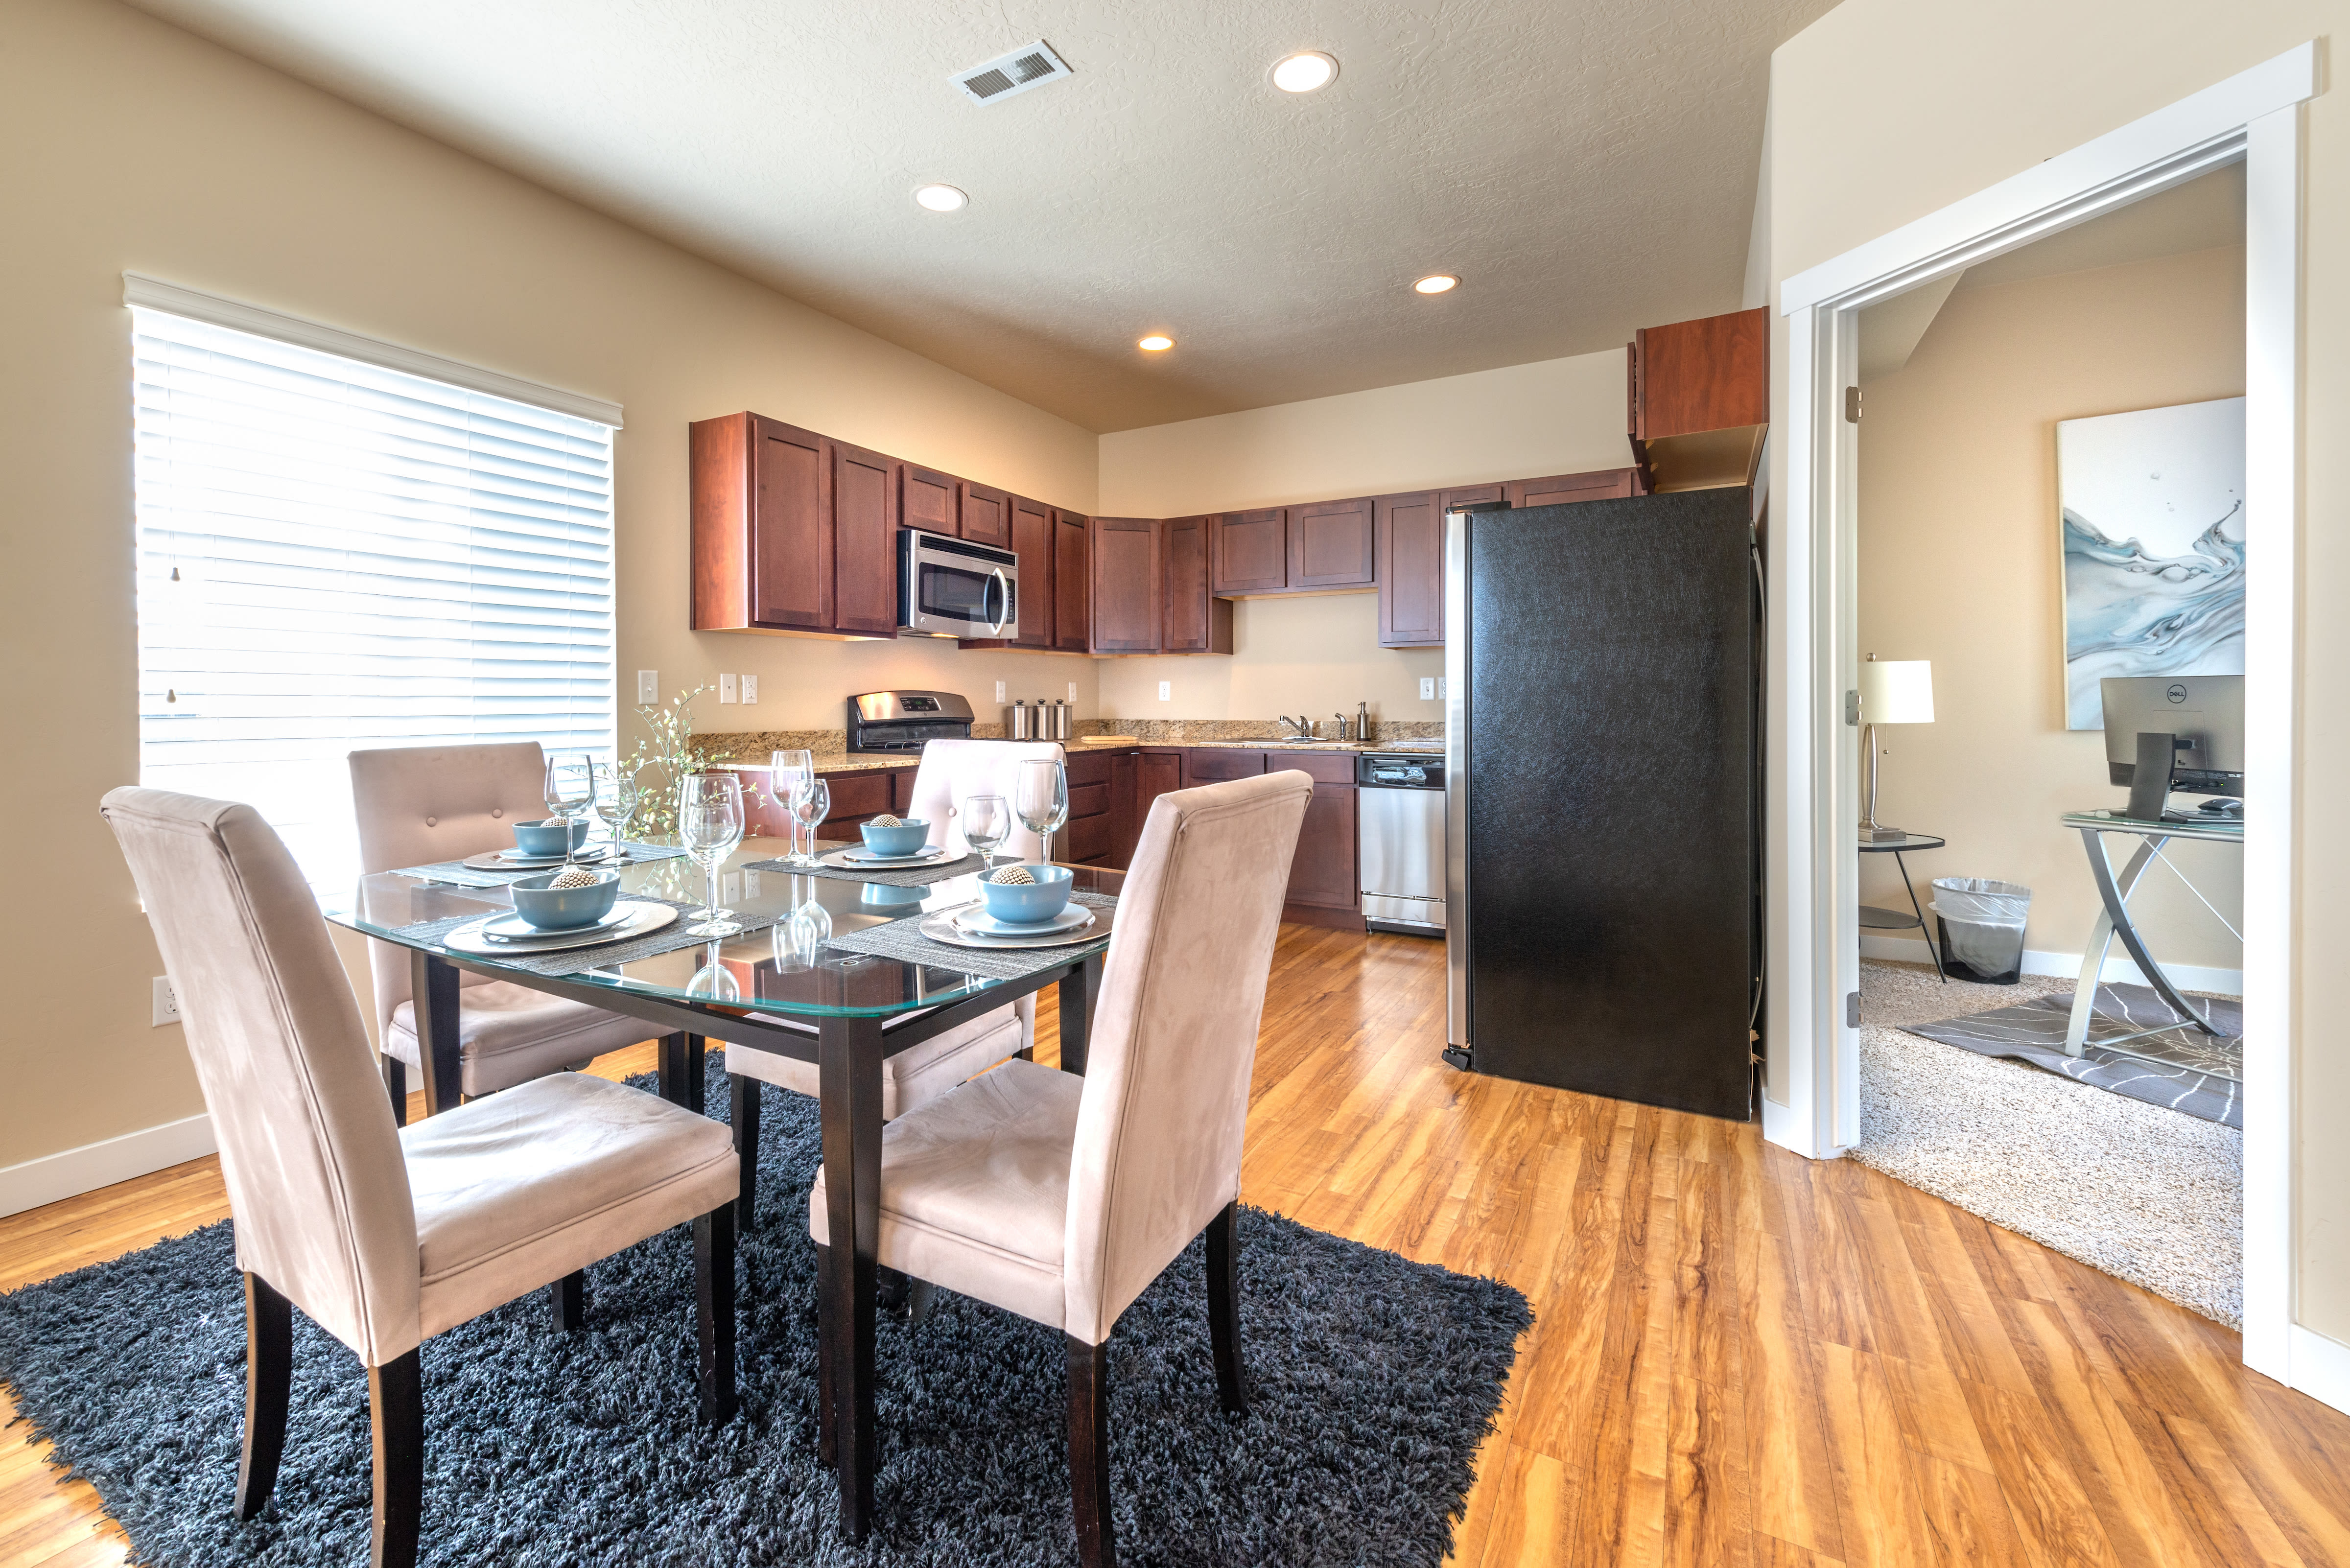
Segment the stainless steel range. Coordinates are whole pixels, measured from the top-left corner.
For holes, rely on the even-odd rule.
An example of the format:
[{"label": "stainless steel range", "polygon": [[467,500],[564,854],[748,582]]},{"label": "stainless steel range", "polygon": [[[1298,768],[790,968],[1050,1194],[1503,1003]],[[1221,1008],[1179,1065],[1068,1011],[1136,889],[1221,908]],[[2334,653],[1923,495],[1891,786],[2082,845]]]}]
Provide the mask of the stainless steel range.
[{"label": "stainless steel range", "polygon": [[930,739],[969,739],[974,713],[967,699],[955,692],[897,690],[849,697],[847,706],[847,750],[851,753],[920,753]]},{"label": "stainless steel range", "polygon": [[1365,923],[1373,930],[1441,937],[1446,929],[1445,880],[1446,790],[1444,760],[1440,754],[1399,750],[1361,753],[1357,763],[1360,879]]}]

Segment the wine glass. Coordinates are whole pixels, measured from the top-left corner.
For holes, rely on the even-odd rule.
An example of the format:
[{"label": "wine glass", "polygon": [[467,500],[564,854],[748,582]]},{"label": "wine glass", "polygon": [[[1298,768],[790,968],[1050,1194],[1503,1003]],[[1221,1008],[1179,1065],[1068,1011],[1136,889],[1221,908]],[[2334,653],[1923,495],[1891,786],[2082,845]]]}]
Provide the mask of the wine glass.
[{"label": "wine glass", "polygon": [[689,980],[686,995],[696,1000],[726,1004],[738,1003],[741,1000],[741,989],[739,980],[722,960],[720,942],[713,940],[707,944],[703,961]]},{"label": "wine glass", "polygon": [[817,828],[828,815],[830,806],[828,783],[812,774],[803,780],[795,794],[792,803],[793,816],[806,829],[808,853],[800,863],[816,864],[815,849],[817,842]]},{"label": "wine glass", "polygon": [[688,774],[680,786],[679,815],[681,842],[695,863],[702,867],[707,881],[706,915],[702,922],[688,928],[686,934],[710,938],[738,934],[743,928],[724,919],[719,907],[719,867],[739,845],[744,831],[739,775],[730,772]]},{"label": "wine glass", "polygon": [[771,946],[778,972],[797,972],[814,969],[833,931],[830,915],[814,893],[814,878],[808,881],[808,896],[796,904],[788,917],[774,925]]},{"label": "wine glass", "polygon": [[983,877],[993,871],[993,853],[1001,846],[1009,834],[1010,815],[1003,797],[993,794],[970,796],[962,803],[959,813],[962,834],[970,847],[979,852],[983,858]]},{"label": "wine glass", "polygon": [[594,809],[611,835],[614,852],[625,858],[628,828],[639,808],[640,793],[637,772],[617,762],[593,764]]},{"label": "wine glass", "polygon": [[585,754],[570,755],[552,755],[546,758],[543,797],[551,818],[559,818],[564,827],[565,863],[567,867],[574,861],[572,826],[575,818],[587,811],[594,798],[593,764]]},{"label": "wine glass", "polygon": [[1015,808],[1022,822],[1041,839],[1040,859],[1052,860],[1052,837],[1066,822],[1069,809],[1065,765],[1059,761],[1040,759],[1021,762],[1017,777]]},{"label": "wine glass", "polygon": [[[771,793],[777,806],[790,814],[799,791],[806,782],[815,778],[812,752],[804,750],[776,750],[771,753]],[[791,847],[785,858],[787,864],[807,865],[812,857],[801,852],[799,825],[795,815],[790,822]]]}]

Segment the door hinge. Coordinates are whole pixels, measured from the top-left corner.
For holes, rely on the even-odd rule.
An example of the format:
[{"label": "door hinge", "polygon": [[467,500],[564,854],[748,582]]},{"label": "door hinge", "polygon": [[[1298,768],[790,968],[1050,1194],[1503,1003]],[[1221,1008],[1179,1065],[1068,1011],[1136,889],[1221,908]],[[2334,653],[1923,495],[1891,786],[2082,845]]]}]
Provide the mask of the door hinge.
[{"label": "door hinge", "polygon": [[1848,993],[1846,999],[1846,1027],[1856,1029],[1861,1027],[1860,1003],[1860,993],[1856,991]]},{"label": "door hinge", "polygon": [[1857,424],[1862,420],[1862,389],[1856,385],[1846,388],[1845,403],[1845,417],[1848,422]]},{"label": "door hinge", "polygon": [[1848,726],[1857,727],[1860,722],[1860,697],[1856,689],[1848,689],[1845,694],[1845,723]]}]

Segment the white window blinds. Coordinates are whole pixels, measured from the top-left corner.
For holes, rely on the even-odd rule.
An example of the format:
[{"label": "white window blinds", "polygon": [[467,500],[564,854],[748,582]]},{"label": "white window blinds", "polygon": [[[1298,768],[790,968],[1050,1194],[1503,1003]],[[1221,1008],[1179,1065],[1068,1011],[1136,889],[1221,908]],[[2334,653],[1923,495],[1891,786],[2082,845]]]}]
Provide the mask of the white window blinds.
[{"label": "white window blinds", "polygon": [[536,739],[547,748],[609,753],[614,740],[611,428],[593,421],[156,310],[134,310],[141,780],[147,785],[250,803],[280,832],[315,888],[345,896],[358,869],[346,753],[364,748]]}]

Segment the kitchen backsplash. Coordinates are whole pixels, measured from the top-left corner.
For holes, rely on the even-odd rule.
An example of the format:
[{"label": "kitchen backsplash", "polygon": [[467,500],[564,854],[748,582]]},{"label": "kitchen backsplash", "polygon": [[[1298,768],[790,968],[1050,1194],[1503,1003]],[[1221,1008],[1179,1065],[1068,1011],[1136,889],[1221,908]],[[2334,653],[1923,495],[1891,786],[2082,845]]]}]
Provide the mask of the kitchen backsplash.
[{"label": "kitchen backsplash", "polygon": [[[1288,727],[1274,720],[1073,720],[1074,734],[1130,734],[1142,743],[1161,745],[1274,739],[1285,734]],[[696,734],[691,740],[696,752],[710,761],[765,763],[773,750],[806,749],[819,755],[841,754],[847,746],[844,729],[793,731],[714,732]],[[1443,737],[1442,721],[1399,721],[1373,718],[1371,740],[1376,742]],[[1003,739],[1008,730],[1004,722],[981,721],[972,725],[972,738]]]}]

